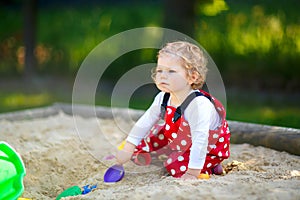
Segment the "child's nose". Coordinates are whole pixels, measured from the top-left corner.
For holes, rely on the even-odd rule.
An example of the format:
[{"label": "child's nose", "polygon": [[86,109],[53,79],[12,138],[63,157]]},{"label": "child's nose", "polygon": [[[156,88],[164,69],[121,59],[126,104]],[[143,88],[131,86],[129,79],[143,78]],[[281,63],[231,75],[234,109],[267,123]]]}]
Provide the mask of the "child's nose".
[{"label": "child's nose", "polygon": [[167,78],[168,74],[167,71],[162,71],[161,74],[161,78]]}]

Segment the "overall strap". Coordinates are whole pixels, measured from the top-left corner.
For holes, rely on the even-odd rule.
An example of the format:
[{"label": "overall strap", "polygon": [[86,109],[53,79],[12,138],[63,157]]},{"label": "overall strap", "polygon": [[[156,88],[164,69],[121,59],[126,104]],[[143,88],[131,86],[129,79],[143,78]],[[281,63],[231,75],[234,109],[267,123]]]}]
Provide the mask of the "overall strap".
[{"label": "overall strap", "polygon": [[[190,94],[183,102],[180,106],[178,106],[174,114],[173,121],[174,122],[175,122],[180,118],[182,114],[190,103],[194,98],[200,96],[204,96],[208,98],[211,102],[211,98],[210,97],[205,95],[199,91],[198,91]],[[163,101],[161,105],[161,117],[163,120],[166,112],[167,103],[170,96],[170,94],[169,93],[165,93],[163,99]]]},{"label": "overall strap", "polygon": [[166,113],[166,109],[169,97],[170,97],[170,93],[165,93],[163,99],[163,101],[161,105],[161,119],[164,119],[165,113]]}]

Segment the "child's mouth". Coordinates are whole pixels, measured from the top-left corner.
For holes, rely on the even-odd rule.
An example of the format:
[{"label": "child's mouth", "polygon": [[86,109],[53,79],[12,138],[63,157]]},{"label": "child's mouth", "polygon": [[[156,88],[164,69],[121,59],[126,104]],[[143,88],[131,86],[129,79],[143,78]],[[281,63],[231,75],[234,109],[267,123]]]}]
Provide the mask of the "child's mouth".
[{"label": "child's mouth", "polygon": [[162,82],[161,81],[160,85],[170,85],[168,83]]}]

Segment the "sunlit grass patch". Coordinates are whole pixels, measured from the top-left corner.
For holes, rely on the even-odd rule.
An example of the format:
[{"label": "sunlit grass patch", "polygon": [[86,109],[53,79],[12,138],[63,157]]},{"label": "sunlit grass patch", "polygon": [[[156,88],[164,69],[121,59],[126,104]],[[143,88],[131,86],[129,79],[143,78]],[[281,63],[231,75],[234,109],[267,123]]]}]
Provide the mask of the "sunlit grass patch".
[{"label": "sunlit grass patch", "polygon": [[300,107],[293,105],[287,105],[279,107],[278,105],[265,105],[250,104],[248,103],[244,105],[229,105],[227,113],[228,119],[233,120],[246,122],[263,124],[280,126],[296,128],[300,128]]},{"label": "sunlit grass patch", "polygon": [[48,93],[43,93],[29,94],[18,92],[11,92],[13,93],[5,94],[1,94],[0,97],[0,102],[1,110],[2,112],[27,108],[36,107],[47,105],[51,104],[53,101],[53,97]]}]

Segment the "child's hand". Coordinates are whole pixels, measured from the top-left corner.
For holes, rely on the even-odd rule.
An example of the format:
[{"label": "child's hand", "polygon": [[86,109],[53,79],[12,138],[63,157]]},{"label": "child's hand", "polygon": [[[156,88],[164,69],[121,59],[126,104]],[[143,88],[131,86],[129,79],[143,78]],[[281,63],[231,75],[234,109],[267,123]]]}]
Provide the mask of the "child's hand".
[{"label": "child's hand", "polygon": [[184,180],[186,180],[197,179],[199,174],[200,174],[200,170],[198,169],[191,169],[189,168],[186,172],[181,178]]},{"label": "child's hand", "polygon": [[197,179],[197,177],[193,175],[186,173],[180,177],[182,178],[180,179],[187,180],[193,180]]},{"label": "child's hand", "polygon": [[126,142],[123,149],[122,150],[118,150],[116,156],[117,163],[120,165],[122,165],[129,161],[131,158],[135,148],[135,145],[132,144],[128,142]]}]

